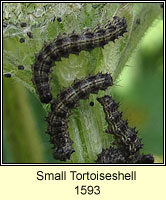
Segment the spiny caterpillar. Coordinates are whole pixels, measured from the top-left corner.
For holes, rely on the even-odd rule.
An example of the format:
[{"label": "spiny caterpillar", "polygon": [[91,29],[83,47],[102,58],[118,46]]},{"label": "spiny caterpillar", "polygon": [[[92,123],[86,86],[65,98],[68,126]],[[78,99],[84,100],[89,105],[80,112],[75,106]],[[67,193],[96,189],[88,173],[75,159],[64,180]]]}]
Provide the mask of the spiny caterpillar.
[{"label": "spiny caterpillar", "polygon": [[[122,119],[122,112],[118,111],[119,104],[115,102],[111,96],[107,95],[97,99],[102,106],[105,113],[105,117],[108,124],[108,128],[107,128],[106,132],[114,135],[114,140],[115,138],[114,144],[119,148],[115,149],[111,146],[110,149],[103,149],[102,153],[98,155],[98,159],[97,162],[109,162],[113,163],[117,161],[120,163],[135,163],[140,162],[144,160],[144,162],[153,163],[154,159],[152,155],[148,154],[149,155],[140,155],[139,151],[142,147],[141,139],[139,139],[137,135],[136,128],[131,128],[128,126],[128,122]],[[114,158],[114,154],[116,155]]]},{"label": "spiny caterpillar", "polygon": [[142,155],[138,152],[134,154],[129,156],[123,149],[119,148],[115,148],[111,146],[109,147],[111,148],[103,149],[102,148],[102,152],[99,154],[98,155],[98,159],[97,157],[96,163],[111,164],[150,164],[154,163],[154,159],[152,155],[150,154],[145,154],[147,155],[142,154]]},{"label": "spiny caterpillar", "polygon": [[49,83],[49,75],[51,71],[50,69],[55,65],[54,61],[60,61],[62,57],[68,58],[70,53],[78,55],[82,50],[90,51],[97,47],[102,47],[110,41],[115,41],[119,36],[123,36],[124,33],[127,32],[126,27],[127,29],[126,19],[114,16],[112,21],[109,21],[106,25],[102,27],[98,26],[92,32],[88,29],[80,35],[74,32],[70,35],[59,36],[50,43],[45,45],[39,53],[35,56],[35,60],[32,66],[33,76],[32,80],[42,103],[48,103],[52,100],[52,96],[51,89]]},{"label": "spiny caterpillar", "polygon": [[96,75],[90,75],[86,78],[82,80],[75,80],[73,84],[68,88],[67,88],[60,92],[56,99],[51,102],[51,111],[46,119],[48,123],[47,133],[50,135],[50,142],[54,145],[53,149],[54,153],[54,158],[63,161],[70,158],[71,154],[75,151],[72,148],[72,141],[69,137],[69,133],[67,132],[68,124],[67,126],[68,120],[69,115],[70,117],[71,111],[71,110],[77,107],[80,99],[87,99],[91,93],[97,94],[99,90],[106,90],[108,87],[113,85],[113,81],[111,75],[106,73],[106,75],[100,72]]}]

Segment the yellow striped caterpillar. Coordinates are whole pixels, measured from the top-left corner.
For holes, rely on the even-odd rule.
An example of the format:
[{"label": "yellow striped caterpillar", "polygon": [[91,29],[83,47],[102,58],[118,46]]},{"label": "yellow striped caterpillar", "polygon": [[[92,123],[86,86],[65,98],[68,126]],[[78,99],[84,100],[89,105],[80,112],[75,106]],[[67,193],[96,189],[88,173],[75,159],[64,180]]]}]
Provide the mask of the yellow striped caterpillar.
[{"label": "yellow striped caterpillar", "polygon": [[78,105],[78,101],[81,99],[87,99],[91,93],[98,93],[99,90],[104,90],[113,85],[113,81],[111,75],[106,73],[106,75],[100,72],[96,75],[90,75],[86,78],[82,80],[75,80],[73,84],[68,88],[65,89],[59,94],[55,100],[51,101],[51,111],[48,115],[47,119],[46,120],[48,123],[47,133],[50,135],[50,142],[54,145],[53,150],[54,158],[60,160],[65,161],[66,159],[70,159],[71,154],[75,151],[72,148],[72,141],[69,137],[69,133],[67,132],[68,124],[67,126],[68,120],[69,115],[70,117],[71,111],[72,109],[77,107]]},{"label": "yellow striped caterpillar", "polygon": [[97,162],[108,163],[153,163],[154,159],[152,155],[148,154],[149,155],[140,155],[139,151],[142,147],[141,139],[138,138],[137,133],[135,130],[137,128],[131,128],[128,126],[128,122],[122,119],[122,112],[118,111],[119,104],[115,102],[111,96],[106,95],[98,99],[97,97],[97,99],[102,106],[105,113],[105,117],[108,124],[108,128],[107,128],[106,132],[114,135],[114,139],[115,139],[114,143],[118,148],[116,149],[112,147],[109,148],[111,149],[103,149],[101,154],[98,155],[98,159]]},{"label": "yellow striped caterpillar", "polygon": [[112,21],[109,21],[106,25],[102,27],[98,26],[93,31],[87,30],[80,35],[73,32],[72,34],[68,35],[59,36],[50,43],[45,45],[39,53],[35,56],[35,60],[32,66],[33,76],[32,80],[42,103],[48,103],[52,100],[52,96],[51,89],[49,83],[49,75],[51,71],[50,69],[55,65],[54,62],[56,61],[60,61],[62,57],[68,57],[70,53],[78,55],[82,50],[90,51],[97,47],[102,47],[110,41],[115,41],[119,36],[123,36],[124,33],[128,31],[126,29],[127,27],[125,19],[120,17],[114,16]]},{"label": "yellow striped caterpillar", "polygon": [[111,146],[109,147],[111,148],[103,149],[102,148],[102,152],[99,154],[98,155],[98,159],[97,157],[96,163],[113,164],[150,164],[154,163],[154,157],[150,154],[145,154],[147,155],[142,154],[142,155],[138,152],[132,155],[127,154],[123,149],[119,148],[115,148]]}]

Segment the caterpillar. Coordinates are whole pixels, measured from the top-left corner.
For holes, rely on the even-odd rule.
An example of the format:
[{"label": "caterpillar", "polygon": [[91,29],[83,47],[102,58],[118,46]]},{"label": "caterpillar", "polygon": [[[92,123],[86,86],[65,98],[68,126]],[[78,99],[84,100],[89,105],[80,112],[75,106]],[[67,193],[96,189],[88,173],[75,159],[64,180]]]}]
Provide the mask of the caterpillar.
[{"label": "caterpillar", "polygon": [[[98,155],[98,162],[101,161],[101,163],[104,159],[106,163],[109,162],[116,162],[118,157],[119,159],[120,157],[119,161],[120,163],[125,161],[126,163],[147,162],[152,162],[153,164],[154,159],[152,155],[148,154],[149,155],[144,155],[140,156],[139,151],[142,147],[141,139],[138,138],[136,128],[137,127],[131,128],[128,125],[127,119],[126,121],[122,119],[122,112],[118,112],[119,103],[116,103],[111,96],[107,95],[104,96],[100,98],[97,98],[97,100],[103,107],[103,109],[105,113],[105,117],[108,124],[108,128],[106,129],[106,133],[113,134],[115,139],[114,144],[119,148],[115,149],[111,147],[109,148],[111,149],[103,149],[102,153]],[[110,154],[115,154],[116,156],[116,160],[112,155]]]},{"label": "caterpillar", "polygon": [[108,128],[107,128],[106,132],[110,134],[114,134],[114,135],[117,145],[121,147],[126,149],[126,151],[130,152],[132,154],[136,153],[138,151],[142,148],[141,140],[137,137],[137,132],[134,130],[137,128],[131,128],[128,126],[128,122],[122,119],[122,112],[120,112],[118,111],[119,103],[116,103],[111,96],[107,95],[103,96],[105,97],[97,98],[97,99],[103,107],[106,117],[106,120],[108,124]]},{"label": "caterpillar", "polygon": [[150,154],[144,155],[143,153],[141,156],[139,152],[136,152],[138,153],[131,155],[133,156],[128,156],[127,157],[126,152],[119,148],[115,148],[111,146],[107,149],[102,149],[102,151],[99,155],[98,153],[98,159],[97,157],[96,163],[113,164],[126,164],[124,163],[131,164],[150,164],[154,163],[154,157]]},{"label": "caterpillar", "polygon": [[75,151],[72,148],[72,141],[69,137],[69,133],[67,132],[68,124],[67,126],[68,120],[69,115],[70,117],[71,111],[71,110],[77,107],[80,99],[87,99],[91,93],[97,94],[99,90],[104,90],[113,85],[113,80],[110,74],[106,73],[106,75],[100,72],[96,75],[90,75],[86,78],[82,80],[75,80],[71,86],[61,91],[57,97],[57,99],[54,99],[51,103],[51,110],[48,115],[46,119],[48,123],[48,127],[46,133],[50,134],[50,142],[54,145],[53,148],[53,152],[54,158],[63,161],[70,158],[71,154]]},{"label": "caterpillar", "polygon": [[[54,145],[52,149],[53,149],[53,155],[55,159],[63,161],[66,161],[66,159],[70,159],[71,154],[76,151],[72,148],[73,141],[69,138],[69,132],[67,131],[68,125],[67,126],[68,120],[68,118],[66,117],[61,117],[53,116],[53,120],[55,121],[51,121],[51,119],[47,118],[46,120],[48,123],[48,125],[46,133],[50,135],[50,143]],[[52,118],[52,116],[50,113],[50,118]]]},{"label": "caterpillar", "polygon": [[116,149],[113,147],[111,147],[107,149],[102,149],[102,151],[99,155],[98,153],[98,159],[97,157],[96,163],[103,163],[107,164],[111,163],[113,164],[122,163],[126,163],[126,159],[124,154],[121,150],[120,152],[120,149]]},{"label": "caterpillar", "polygon": [[69,35],[57,36],[53,41],[48,44],[44,45],[40,52],[35,56],[35,60],[32,66],[33,76],[32,81],[34,85],[42,103],[48,103],[52,100],[53,96],[52,97],[51,89],[49,83],[49,75],[51,71],[50,69],[55,65],[54,62],[56,61],[60,61],[62,56],[63,57],[67,58],[70,53],[78,55],[82,50],[90,51],[95,48],[102,47],[110,41],[115,41],[118,37],[123,35],[126,31],[127,26],[125,18],[121,18],[116,16],[114,16],[112,21],[109,21],[106,25],[102,27],[98,26],[92,32],[88,29],[83,32],[83,33],[79,35],[74,32]]}]

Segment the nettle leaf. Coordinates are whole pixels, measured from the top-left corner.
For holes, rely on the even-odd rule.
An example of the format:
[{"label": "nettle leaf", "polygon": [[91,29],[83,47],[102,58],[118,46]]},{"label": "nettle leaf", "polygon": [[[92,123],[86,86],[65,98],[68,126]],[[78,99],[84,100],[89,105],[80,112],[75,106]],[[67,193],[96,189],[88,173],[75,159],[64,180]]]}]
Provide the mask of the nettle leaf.
[{"label": "nettle leaf", "polygon": [[[76,78],[79,79],[85,78],[88,74],[97,74],[99,71],[111,73],[115,83],[118,76],[138,44],[155,19],[161,15],[160,3],[141,3],[137,4],[129,3],[9,3],[4,3],[3,8],[3,27],[3,73],[11,73],[13,79],[26,87],[37,98],[39,98],[32,82],[32,71],[31,67],[34,62],[35,54],[39,52],[43,46],[45,42],[49,43],[60,34],[64,33],[68,34],[74,32],[81,34],[86,27],[89,27],[92,31],[98,24],[103,25],[114,16],[124,17],[127,22],[127,32],[114,43],[110,42],[102,48],[97,48],[90,52],[82,51],[78,56],[70,54],[69,58],[62,58],[62,61],[56,62],[56,66],[52,68],[51,79],[51,86],[54,97],[61,91],[63,87],[69,87]],[[106,125],[104,114],[102,109],[96,101],[96,95],[91,95],[89,99],[80,101],[80,106],[74,110],[70,118],[69,127],[69,131],[74,142],[73,147],[76,151],[72,155],[70,163],[93,163],[103,148],[110,146],[111,137],[104,133]],[[99,92],[98,96],[105,94],[110,94],[111,88],[104,92]],[[45,111],[49,111],[49,106],[42,105]],[[89,104],[91,101],[95,102],[94,106],[90,108]],[[19,70],[18,66],[23,65],[25,70]]]}]

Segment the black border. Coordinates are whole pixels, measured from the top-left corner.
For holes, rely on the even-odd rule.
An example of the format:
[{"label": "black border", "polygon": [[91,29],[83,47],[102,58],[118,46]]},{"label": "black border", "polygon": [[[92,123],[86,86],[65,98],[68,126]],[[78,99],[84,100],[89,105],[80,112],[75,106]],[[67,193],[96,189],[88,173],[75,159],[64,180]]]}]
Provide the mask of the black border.
[{"label": "black border", "polygon": [[[163,163],[147,164],[107,164],[79,163],[48,163],[33,163],[35,164],[29,163],[9,163],[5,164],[2,162],[3,146],[3,142],[2,144],[3,138],[3,116],[3,99],[2,101],[3,95],[3,82],[2,80],[3,68],[1,67],[1,111],[2,109],[1,116],[1,142],[1,150],[0,148],[1,155],[1,159],[0,166],[94,166],[92,167],[97,166],[166,166],[165,159],[165,112],[165,103],[164,105],[165,99],[165,51],[165,1],[119,1],[79,1],[50,1],[52,2],[46,1],[2,1],[1,4],[1,13],[3,13],[3,3],[51,3],[98,3],[98,2],[103,3],[163,3],[163,45],[163,72],[163,109],[164,107],[163,116]],[[3,19],[1,14],[1,51],[2,52],[3,52]],[[1,52],[1,66],[2,66],[3,66],[3,63],[2,54]]]}]

